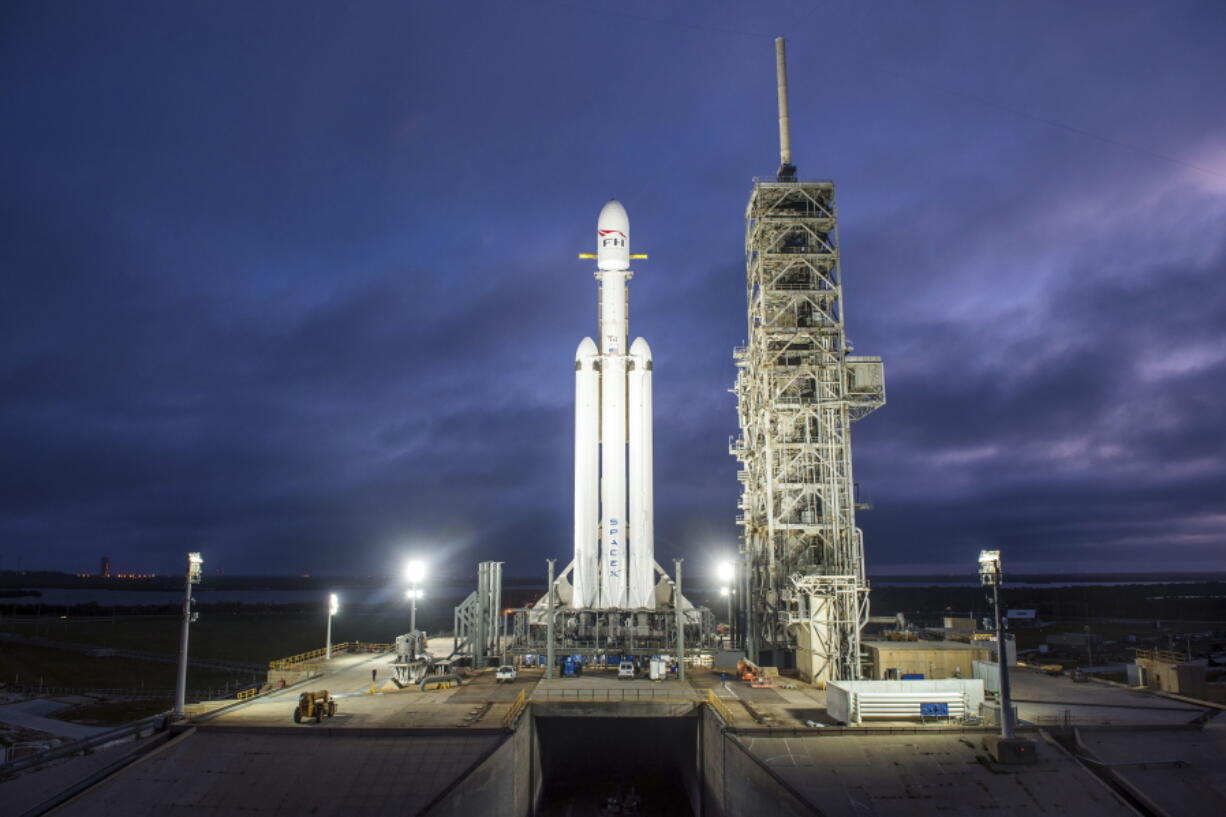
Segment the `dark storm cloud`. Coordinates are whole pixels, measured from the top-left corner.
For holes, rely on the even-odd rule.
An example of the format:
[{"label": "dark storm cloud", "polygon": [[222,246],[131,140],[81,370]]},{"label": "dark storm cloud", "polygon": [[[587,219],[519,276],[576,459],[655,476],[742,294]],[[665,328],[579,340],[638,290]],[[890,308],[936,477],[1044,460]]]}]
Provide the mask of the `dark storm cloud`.
[{"label": "dark storm cloud", "polygon": [[736,431],[730,350],[745,339],[742,213],[751,178],[775,168],[772,36],[781,13],[789,20],[794,144],[802,175],[838,181],[849,330],[859,353],[884,356],[890,405],[855,427],[857,477],[877,508],[862,517],[870,565],[877,570],[962,567],[982,545],[1009,547],[1015,564],[1126,568],[1209,567],[1223,539],[1226,286],[1226,150],[1218,84],[1226,65],[1212,34],[1224,20],[1217,4],[1084,3],[1053,20],[1038,7],[998,12],[952,3],[838,7],[634,4],[611,10],[577,2],[419,6],[65,4],[9,10],[0,113],[10,125],[0,195],[0,344],[0,541],[6,566],[87,569],[105,551],[121,566],[170,570],[193,547],[230,572],[381,572],[409,551],[427,551],[464,576],[477,558],[505,559],[516,574],[569,551],[573,350],[595,327],[595,284],[584,261],[597,208],[610,195],[628,204],[636,247],[651,253],[632,283],[631,333],[649,338],[655,355],[658,559],[690,555],[696,574],[735,545],[736,467],[726,441]]}]

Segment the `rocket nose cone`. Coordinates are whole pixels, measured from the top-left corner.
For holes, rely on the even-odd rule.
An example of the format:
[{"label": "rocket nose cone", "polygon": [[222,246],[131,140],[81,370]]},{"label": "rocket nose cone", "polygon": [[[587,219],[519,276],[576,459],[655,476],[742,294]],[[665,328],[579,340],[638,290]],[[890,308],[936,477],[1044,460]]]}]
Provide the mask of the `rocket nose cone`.
[{"label": "rocket nose cone", "polygon": [[605,204],[598,217],[598,230],[617,230],[623,233],[628,233],[628,217],[625,209],[621,203],[614,199]]},{"label": "rocket nose cone", "polygon": [[602,209],[598,218],[597,231],[598,270],[629,270],[629,235],[628,218],[624,207],[616,200],[611,200]]},{"label": "rocket nose cone", "polygon": [[595,357],[599,355],[599,351],[593,340],[589,337],[585,337],[578,346],[576,353],[576,361],[581,361],[587,358]]}]

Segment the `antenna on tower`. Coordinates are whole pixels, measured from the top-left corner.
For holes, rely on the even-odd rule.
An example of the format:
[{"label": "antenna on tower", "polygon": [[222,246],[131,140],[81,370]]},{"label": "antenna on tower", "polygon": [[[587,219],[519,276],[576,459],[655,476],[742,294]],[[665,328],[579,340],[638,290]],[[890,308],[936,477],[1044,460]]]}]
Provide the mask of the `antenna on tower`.
[{"label": "antenna on tower", "polygon": [[785,37],[777,37],[775,41],[780,149],[780,166],[777,175],[781,181],[796,181],[796,169],[791,160],[790,127],[788,104],[788,94]]}]

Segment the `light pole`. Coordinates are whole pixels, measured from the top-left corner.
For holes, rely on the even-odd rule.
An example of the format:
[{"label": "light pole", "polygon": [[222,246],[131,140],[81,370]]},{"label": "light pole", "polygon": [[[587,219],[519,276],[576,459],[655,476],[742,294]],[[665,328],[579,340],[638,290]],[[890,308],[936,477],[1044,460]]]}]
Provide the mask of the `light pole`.
[{"label": "light pole", "polygon": [[1001,713],[1000,718],[1002,739],[1012,739],[1014,735],[1014,728],[1010,703],[1010,691],[1008,679],[1008,664],[1004,639],[1004,630],[999,597],[999,589],[1003,578],[1001,566],[1000,552],[996,550],[981,550],[979,557],[979,573],[982,586],[991,588],[997,644]]},{"label": "light pole", "polygon": [[996,635],[1000,691],[1000,713],[1001,733],[998,739],[992,740],[985,738],[985,745],[992,753],[998,762],[1026,763],[1035,761],[1035,745],[1033,741],[1016,739],[1009,684],[1007,649],[1000,599],[1000,587],[1003,581],[1000,550],[981,550],[979,557],[979,574],[982,586],[991,588]]},{"label": "light pole", "polygon": [[678,680],[685,681],[685,650],[684,633],[685,619],[682,601],[682,574],[681,565],[684,560],[680,558],[674,559],[676,573],[674,589],[674,603],[676,615],[677,638]]},{"label": "light pole", "polygon": [[417,588],[411,588],[406,591],[405,597],[411,602],[411,621],[410,632],[416,632],[416,612],[417,600],[424,597],[424,591]]},{"label": "light pole", "polygon": [[732,624],[732,592],[730,588],[726,586],[720,588],[720,595],[727,598],[728,617],[729,641],[729,649],[733,647]]},{"label": "light pole", "polygon": [[424,563],[419,560],[412,560],[407,563],[405,570],[405,577],[411,586],[405,595],[411,602],[411,632],[416,632],[416,601],[424,596],[423,591],[417,586],[425,579],[426,571]]},{"label": "light pole", "polygon": [[199,552],[187,553],[187,563],[180,650],[176,690],[175,705],[173,714],[176,719],[182,719],[185,715],[186,679],[187,673],[189,633],[190,624],[199,617],[192,610],[192,586],[201,582],[203,560]]},{"label": "light pole", "polygon": [[547,559],[548,569],[547,604],[547,644],[546,663],[544,678],[551,681],[554,677],[555,671],[555,566],[555,559]]},{"label": "light pole", "polygon": [[730,649],[735,646],[734,637],[733,604],[733,597],[736,593],[732,588],[736,573],[734,563],[730,560],[724,560],[717,566],[717,575],[722,585],[720,591],[721,596],[727,596],[728,612],[729,644]]},{"label": "light pole", "polygon": [[332,617],[339,612],[339,600],[337,594],[334,593],[329,595],[329,604],[327,621],[326,642],[326,659],[330,660],[332,656]]}]

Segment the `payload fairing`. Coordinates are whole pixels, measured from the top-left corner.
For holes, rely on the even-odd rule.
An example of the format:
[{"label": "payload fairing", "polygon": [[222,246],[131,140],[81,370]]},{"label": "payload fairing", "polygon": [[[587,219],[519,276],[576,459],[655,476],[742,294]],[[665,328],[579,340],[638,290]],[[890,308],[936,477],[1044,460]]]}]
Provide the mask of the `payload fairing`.
[{"label": "payload fairing", "polygon": [[597,279],[599,283],[599,345],[589,337],[580,342],[576,356],[574,547],[572,607],[582,609],[655,609],[653,518],[652,427],[652,356],[647,342],[640,337],[627,349],[628,304],[627,283],[631,279],[628,217],[622,205],[614,199],[602,208],[597,222]]}]

